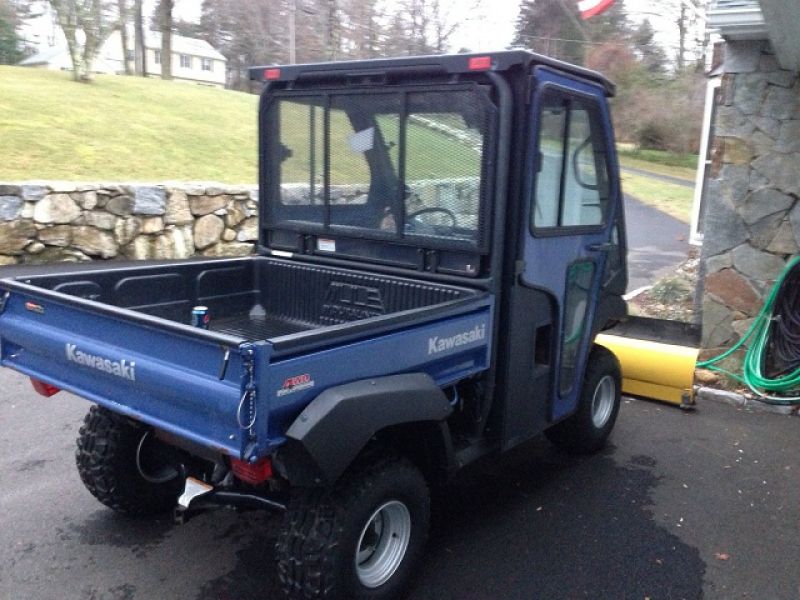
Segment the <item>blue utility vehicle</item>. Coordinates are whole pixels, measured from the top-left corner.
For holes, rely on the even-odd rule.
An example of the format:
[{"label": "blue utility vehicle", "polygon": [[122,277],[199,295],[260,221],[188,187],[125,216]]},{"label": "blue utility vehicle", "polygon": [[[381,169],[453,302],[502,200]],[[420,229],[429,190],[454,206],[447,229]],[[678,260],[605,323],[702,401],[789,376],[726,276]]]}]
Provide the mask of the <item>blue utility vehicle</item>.
[{"label": "blue utility vehicle", "polygon": [[408,585],[422,555],[429,523],[430,490],[479,457],[508,450],[543,432],[567,451],[590,452],[601,447],[611,432],[620,405],[620,368],[613,354],[594,343],[595,335],[625,316],[626,273],[623,210],[608,99],[614,86],[599,74],[522,50],[478,55],[434,56],[251,69],[251,78],[264,82],[259,111],[260,237],[257,255],[243,258],[51,266],[6,272],[0,283],[1,364],[29,375],[43,395],[66,390],[93,402],[78,438],[77,466],[85,486],[101,503],[126,514],[147,515],[175,509],[180,520],[217,505],[267,509],[282,514],[278,570],[288,596],[306,598],[394,598]]}]

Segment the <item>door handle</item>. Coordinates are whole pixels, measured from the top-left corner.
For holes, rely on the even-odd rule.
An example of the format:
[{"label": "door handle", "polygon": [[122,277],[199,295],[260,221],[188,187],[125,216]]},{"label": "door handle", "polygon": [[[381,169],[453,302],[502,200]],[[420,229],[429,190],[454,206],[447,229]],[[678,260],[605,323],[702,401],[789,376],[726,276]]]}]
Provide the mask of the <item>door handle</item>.
[{"label": "door handle", "polygon": [[609,242],[605,242],[601,243],[588,244],[585,248],[589,251],[600,252],[607,252],[615,248],[616,244]]}]

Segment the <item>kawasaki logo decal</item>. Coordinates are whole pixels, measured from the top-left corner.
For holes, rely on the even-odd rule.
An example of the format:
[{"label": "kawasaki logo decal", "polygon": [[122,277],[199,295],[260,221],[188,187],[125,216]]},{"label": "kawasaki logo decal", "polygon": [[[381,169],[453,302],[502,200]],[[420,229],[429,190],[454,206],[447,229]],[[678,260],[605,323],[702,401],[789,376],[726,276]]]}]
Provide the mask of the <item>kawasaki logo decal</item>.
[{"label": "kawasaki logo decal", "polygon": [[91,368],[132,381],[136,381],[135,372],[135,362],[123,359],[116,361],[97,355],[93,355],[77,349],[76,344],[67,343],[65,346],[66,357],[68,361]]},{"label": "kawasaki logo decal", "polygon": [[479,341],[484,340],[486,336],[486,324],[477,325],[472,329],[458,334],[447,337],[434,336],[429,338],[428,343],[428,355],[438,354],[456,348]]}]

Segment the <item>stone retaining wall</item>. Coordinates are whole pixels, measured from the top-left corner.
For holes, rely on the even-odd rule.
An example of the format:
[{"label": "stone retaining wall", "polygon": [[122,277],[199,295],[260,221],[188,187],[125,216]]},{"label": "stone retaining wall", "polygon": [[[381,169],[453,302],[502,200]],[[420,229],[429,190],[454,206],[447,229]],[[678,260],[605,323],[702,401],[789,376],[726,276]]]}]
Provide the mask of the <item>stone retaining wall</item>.
[{"label": "stone retaining wall", "polygon": [[95,259],[125,259],[186,258],[194,255],[213,256],[237,256],[252,253],[258,237],[257,190],[256,186],[233,186],[218,184],[166,184],[162,185],[82,184],[51,182],[0,184],[0,265],[24,263],[31,264],[62,261],[74,262]]},{"label": "stone retaining wall", "polygon": [[703,346],[708,349],[727,347],[746,331],[759,311],[773,283],[784,267],[787,258],[800,252],[800,95],[798,73],[781,69],[767,42],[755,41],[727,42],[722,89],[715,122],[715,145],[719,169],[709,186],[702,255],[706,277],[703,307]]}]

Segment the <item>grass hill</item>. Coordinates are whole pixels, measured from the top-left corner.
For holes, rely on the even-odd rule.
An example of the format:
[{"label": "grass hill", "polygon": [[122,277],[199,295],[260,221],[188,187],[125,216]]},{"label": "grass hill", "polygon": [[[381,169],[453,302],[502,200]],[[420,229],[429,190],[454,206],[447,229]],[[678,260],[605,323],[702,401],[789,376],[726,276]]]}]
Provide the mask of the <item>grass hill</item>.
[{"label": "grass hill", "polygon": [[99,76],[91,85],[72,82],[69,74],[28,68],[0,66],[0,180],[55,179],[93,181],[213,180],[230,183],[255,183],[257,167],[256,137],[257,97],[243,93],[159,80],[117,76]]},{"label": "grass hill", "polygon": [[[0,181],[39,179],[85,181],[133,181],[212,180],[227,183],[256,183],[257,164],[256,137],[257,97],[249,94],[154,79],[101,75],[91,84],[73,83],[69,74],[28,68],[0,66]],[[688,223],[692,199],[692,189],[626,172],[623,185],[626,192]],[[413,123],[409,130],[409,141],[418,140],[409,154],[408,176],[427,177],[430,166],[442,164],[442,157],[463,155],[451,152],[452,142]],[[694,171],[682,162],[673,164],[669,155],[643,156],[622,152],[622,166],[638,167],[655,172],[691,179]],[[344,154],[331,167],[332,178],[338,181],[341,169],[348,172],[356,168]],[[448,164],[453,176],[474,172],[471,161]],[[301,147],[305,128],[289,127],[290,134]],[[290,119],[302,125],[304,116],[292,113]]]}]

